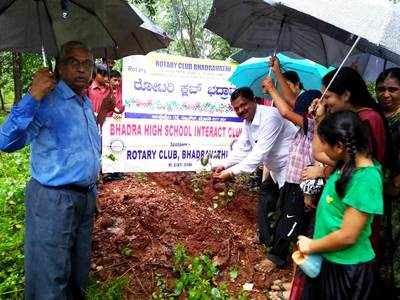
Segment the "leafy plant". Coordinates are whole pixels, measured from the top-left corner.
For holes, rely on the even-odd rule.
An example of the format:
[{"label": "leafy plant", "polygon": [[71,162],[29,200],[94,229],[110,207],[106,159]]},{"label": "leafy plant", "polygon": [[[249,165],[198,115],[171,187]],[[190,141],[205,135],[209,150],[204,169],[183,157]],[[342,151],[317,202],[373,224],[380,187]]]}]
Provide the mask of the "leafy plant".
[{"label": "leafy plant", "polygon": [[238,300],[245,300],[249,299],[249,296],[248,292],[242,289],[241,289],[237,297]]},{"label": "leafy plant", "polygon": [[199,171],[201,172],[195,174],[191,179],[191,183],[190,184],[192,189],[195,194],[195,196],[197,199],[201,199],[203,197],[204,193],[204,186],[207,184],[211,177],[211,172],[207,171]]},{"label": "leafy plant", "polygon": [[235,266],[231,266],[229,269],[229,275],[232,282],[233,282],[237,279],[239,272],[238,268]]},{"label": "leafy plant", "polygon": [[229,295],[225,284],[218,285],[216,282],[216,278],[218,274],[218,270],[212,261],[208,256],[204,255],[193,257],[189,256],[183,246],[179,245],[175,248],[174,260],[175,266],[174,270],[179,271],[179,276],[176,281],[173,297],[178,297],[184,293],[188,299],[196,300],[205,299],[228,299]]},{"label": "leafy plant", "polygon": [[157,291],[153,292],[152,297],[153,300],[164,300],[172,297],[169,296],[170,293],[167,288],[166,285],[165,279],[163,278],[161,274],[157,273],[155,282],[156,280]]},{"label": "leafy plant", "polygon": [[227,205],[227,204],[235,199],[237,193],[236,190],[234,183],[230,183],[226,185],[224,190],[220,192],[215,196],[213,198],[213,208],[215,209],[219,207],[223,207]]},{"label": "leafy plant", "polygon": [[109,159],[114,162],[115,161],[117,160],[116,156],[113,154],[111,153],[105,156],[108,160]]},{"label": "leafy plant", "polygon": [[204,166],[204,167],[208,165],[210,161],[210,155],[206,155],[205,157],[201,157],[200,161],[202,166]]},{"label": "leafy plant", "polygon": [[259,186],[257,174],[255,172],[253,173],[245,174],[241,174],[235,177],[235,184],[238,190],[244,190],[252,193],[256,193],[259,192]]},{"label": "leafy plant", "polygon": [[25,213],[24,202],[24,191],[26,183],[29,177],[29,148],[25,148],[12,154],[0,153],[0,299],[19,299],[23,297],[24,269],[23,239],[24,235],[24,217]]},{"label": "leafy plant", "polygon": [[246,194],[257,194],[259,191],[259,179],[256,173],[252,173],[248,174],[242,174],[234,177],[234,180],[226,183],[217,183],[213,188],[221,192],[213,197],[213,208],[216,209],[221,207],[225,207],[229,203],[234,200],[240,191],[246,191]]},{"label": "leafy plant", "polygon": [[121,252],[124,256],[129,257],[131,256],[133,252],[131,248],[129,246],[125,245],[124,244],[121,248]]},{"label": "leafy plant", "polygon": [[175,246],[174,255],[174,272],[181,272],[185,270],[188,265],[190,258],[184,246],[180,244],[178,244]]},{"label": "leafy plant", "polygon": [[135,178],[140,182],[142,183],[146,183],[148,180],[147,174],[143,172],[138,172],[134,174]]},{"label": "leafy plant", "polygon": [[188,254],[184,246],[179,244],[175,247],[173,261],[174,259],[174,271],[177,276],[174,287],[168,289],[163,278],[158,274],[156,278],[157,291],[153,292],[152,299],[158,299],[156,300],[167,299],[179,299],[183,298],[191,300],[206,300],[211,299],[216,300],[233,299],[229,294],[225,283],[217,284],[217,277],[219,273],[218,269],[211,259],[206,255],[202,255],[193,257]]},{"label": "leafy plant", "polygon": [[91,300],[118,300],[123,299],[124,291],[125,287],[129,284],[130,278],[127,276],[121,276],[107,282],[100,282],[92,280],[89,284],[86,290],[86,299]]}]

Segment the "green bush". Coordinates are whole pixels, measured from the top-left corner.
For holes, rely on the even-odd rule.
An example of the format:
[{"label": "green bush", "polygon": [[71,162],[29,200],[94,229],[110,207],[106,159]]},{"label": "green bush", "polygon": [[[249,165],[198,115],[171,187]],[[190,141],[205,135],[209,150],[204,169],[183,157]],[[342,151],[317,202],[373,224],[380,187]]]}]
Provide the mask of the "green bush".
[{"label": "green bush", "polygon": [[23,249],[24,223],[25,208],[24,210],[24,190],[26,182],[29,177],[29,148],[27,147],[12,154],[0,153],[0,299],[11,298],[21,298],[24,280],[23,265],[24,260]]},{"label": "green bush", "polygon": [[124,289],[129,283],[129,276],[122,276],[107,282],[97,282],[92,279],[88,286],[86,290],[86,300],[118,300],[123,299]]}]

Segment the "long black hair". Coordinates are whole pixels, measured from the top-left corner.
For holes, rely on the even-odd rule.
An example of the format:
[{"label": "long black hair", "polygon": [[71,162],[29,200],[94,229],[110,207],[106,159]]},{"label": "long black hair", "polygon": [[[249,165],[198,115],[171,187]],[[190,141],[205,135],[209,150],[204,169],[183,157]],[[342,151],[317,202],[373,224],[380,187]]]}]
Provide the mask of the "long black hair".
[{"label": "long black hair", "polygon": [[[343,67],[339,72],[334,80],[328,90],[339,95],[343,95],[347,90],[350,94],[349,102],[352,106],[360,108],[363,107],[369,108],[378,113],[383,121],[383,123],[385,130],[385,156],[384,161],[381,162],[385,168],[390,168],[391,159],[393,151],[390,140],[391,140],[388,123],[381,105],[373,98],[368,90],[367,86],[361,75],[355,70],[349,67]],[[376,156],[376,148],[380,146],[375,143],[375,139],[373,138],[370,126],[365,125],[368,132],[369,130],[372,148],[371,150],[373,155]],[[325,75],[322,80],[322,84],[326,87],[334,76],[336,68]]]},{"label": "long black hair", "polygon": [[325,142],[332,147],[340,143],[345,147],[347,154],[347,158],[337,164],[337,168],[341,169],[342,173],[339,180],[336,183],[336,191],[339,196],[343,198],[344,197],[347,185],[351,178],[356,165],[355,164],[355,158],[357,153],[361,153],[369,155],[369,139],[368,132],[356,113],[349,111],[342,111],[330,114],[322,120],[318,127],[318,134],[321,140]]},{"label": "long black hair", "polygon": [[400,84],[400,68],[398,67],[394,67],[385,70],[379,74],[378,78],[376,80],[376,86],[383,81],[388,78],[393,78],[397,80]]},{"label": "long black hair", "polygon": [[[351,105],[355,107],[365,107],[370,108],[378,112],[382,112],[382,109],[375,99],[373,98],[368,90],[367,86],[361,75],[355,70],[349,67],[342,67],[336,77],[330,86],[328,90],[340,96],[344,94],[347,90],[350,94],[349,100]],[[322,80],[322,84],[327,87],[337,70],[337,69],[331,71],[324,76]]]},{"label": "long black hair", "polygon": [[293,71],[286,71],[282,73],[282,76],[288,81],[289,81],[295,85],[298,84],[300,89],[300,90],[304,90],[304,86],[303,85],[297,72]]}]

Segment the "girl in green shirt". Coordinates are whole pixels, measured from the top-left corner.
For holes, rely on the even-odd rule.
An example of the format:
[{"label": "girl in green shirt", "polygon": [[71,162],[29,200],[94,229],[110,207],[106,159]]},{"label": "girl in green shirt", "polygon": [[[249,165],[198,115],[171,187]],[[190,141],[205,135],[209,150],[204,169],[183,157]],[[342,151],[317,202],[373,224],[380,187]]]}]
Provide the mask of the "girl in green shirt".
[{"label": "girl in green shirt", "polygon": [[371,299],[374,280],[373,263],[375,255],[370,240],[372,219],[374,215],[383,213],[382,171],[379,163],[373,161],[369,152],[369,141],[366,129],[355,112],[343,111],[331,114],[320,123],[317,133],[321,141],[322,150],[333,160],[337,162],[337,168],[328,179],[318,205],[314,235],[313,240],[304,236],[299,236],[298,241],[299,250],[304,254],[318,253],[324,257],[320,273],[316,279],[307,278],[301,299]]}]

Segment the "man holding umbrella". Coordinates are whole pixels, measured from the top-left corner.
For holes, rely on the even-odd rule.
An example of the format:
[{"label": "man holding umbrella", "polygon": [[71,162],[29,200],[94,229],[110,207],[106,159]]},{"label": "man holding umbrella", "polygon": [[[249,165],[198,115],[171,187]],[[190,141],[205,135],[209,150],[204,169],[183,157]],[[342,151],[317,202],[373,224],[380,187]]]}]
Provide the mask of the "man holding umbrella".
[{"label": "man holding umbrella", "polygon": [[[46,69],[39,70],[34,77],[29,91],[13,108],[8,118],[0,128],[0,151],[11,152],[22,148],[31,143],[31,172],[32,178],[27,185],[25,195],[26,217],[25,246],[25,294],[27,299],[83,299],[83,293],[90,267],[91,237],[95,207],[96,188],[95,184],[100,168],[100,141],[97,124],[88,98],[82,94],[92,75],[93,57],[89,49],[81,42],[68,42],[62,46],[57,69],[59,82],[55,81],[54,74]],[[104,102],[100,115],[113,109],[113,103]]]}]

